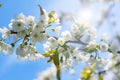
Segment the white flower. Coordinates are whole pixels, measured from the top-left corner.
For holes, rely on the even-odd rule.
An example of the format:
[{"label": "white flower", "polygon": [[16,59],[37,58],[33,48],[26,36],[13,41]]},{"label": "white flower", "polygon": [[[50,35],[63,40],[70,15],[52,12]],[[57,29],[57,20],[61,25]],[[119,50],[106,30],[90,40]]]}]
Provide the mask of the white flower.
[{"label": "white flower", "polygon": [[27,32],[28,31],[24,30],[22,31],[21,31],[17,33],[17,37],[22,38],[24,38],[26,36]]},{"label": "white flower", "polygon": [[36,48],[34,46],[30,45],[28,45],[20,44],[16,50],[16,54],[22,57],[24,57],[28,55],[29,54],[34,54],[36,52]]},{"label": "white flower", "polygon": [[51,30],[57,34],[59,34],[62,26],[58,26],[54,28]]},{"label": "white flower", "polygon": [[45,51],[49,51],[54,48],[58,45],[57,40],[53,37],[49,37],[47,42],[44,44],[43,43],[43,48],[44,46]]},{"label": "white flower", "polygon": [[25,28],[25,22],[21,19],[19,20],[12,20],[10,24],[9,23],[9,27],[13,29],[13,30],[18,32],[24,30]]},{"label": "white flower", "polygon": [[73,38],[77,39],[81,39],[80,38],[83,34],[84,31],[81,30],[79,26],[79,25],[74,24],[71,26],[71,30],[72,34],[70,34],[74,37]]},{"label": "white flower", "polygon": [[4,28],[0,28],[0,32],[2,33],[2,38],[5,38],[3,39],[8,38],[9,38],[11,33],[10,29],[9,31],[5,26]]},{"label": "white flower", "polygon": [[70,58],[66,59],[68,60],[64,59],[62,64],[61,65],[62,70],[64,70],[69,69],[73,67],[72,63],[72,59]]},{"label": "white flower", "polygon": [[27,54],[27,49],[24,47],[27,47],[22,44],[20,44],[16,50],[16,55],[17,55],[21,57],[25,57]]},{"label": "white flower", "polygon": [[39,53],[34,55],[37,57],[35,58],[39,60],[40,59],[44,58],[45,57],[41,54]]},{"label": "white flower", "polygon": [[6,50],[4,52],[7,54],[12,54],[13,52],[13,47],[11,45],[7,44],[6,46]]},{"label": "white flower", "polygon": [[27,19],[27,24],[30,24],[28,25],[33,26],[35,22],[35,17],[33,16],[28,16]]},{"label": "white flower", "polygon": [[44,35],[39,33],[41,32],[32,32],[31,35],[31,39],[32,43],[41,42],[42,41],[44,36],[42,36]]},{"label": "white flower", "polygon": [[52,45],[57,46],[57,40],[53,37],[49,37],[48,39],[48,43],[49,41]]},{"label": "white flower", "polygon": [[48,15],[45,10],[46,9],[43,9],[44,13],[42,16],[41,14],[40,21],[44,26],[44,27],[48,25],[48,19],[49,19]]},{"label": "white flower", "polygon": [[20,15],[15,16],[16,21],[17,20],[21,20],[19,19],[24,20],[22,21],[26,23],[26,16],[22,13],[18,14]]},{"label": "white flower", "polygon": [[35,47],[36,46],[30,45],[28,45],[20,44],[17,49],[16,52],[17,55],[19,59],[28,60],[36,60],[44,58],[44,56],[38,53]]},{"label": "white flower", "polygon": [[26,47],[27,53],[32,54],[36,53],[37,52],[35,46],[31,45],[27,45]]},{"label": "white flower", "polygon": [[108,44],[104,43],[102,44],[100,44],[100,50],[104,52],[107,52],[108,50]]},{"label": "white flower", "polygon": [[58,51],[57,49],[58,53],[61,53],[65,51],[64,48],[59,46]]},{"label": "white flower", "polygon": [[64,37],[67,42],[71,37],[71,33],[70,32],[66,30],[67,31],[62,32],[61,35],[62,36]]},{"label": "white flower", "polygon": [[27,55],[28,59],[29,60],[33,61],[34,60],[39,60],[43,58],[44,58],[44,56],[38,53],[36,53],[32,54],[34,53],[30,54]]},{"label": "white flower", "polygon": [[58,38],[58,44],[63,45],[65,44],[65,39],[63,38]]},{"label": "white flower", "polygon": [[17,59],[19,60],[23,60],[26,61],[24,60],[28,61],[28,56],[23,56],[25,57],[18,55],[17,54]]},{"label": "white flower", "polygon": [[5,54],[12,54],[13,52],[13,47],[11,45],[4,43],[6,42],[0,41],[0,52],[4,53]]},{"label": "white flower", "polygon": [[45,29],[41,22],[39,22],[33,26],[33,31],[36,32],[40,32],[45,30]]},{"label": "white flower", "polygon": [[90,41],[88,45],[86,46],[92,49],[96,49],[96,48],[98,44],[94,41]]}]

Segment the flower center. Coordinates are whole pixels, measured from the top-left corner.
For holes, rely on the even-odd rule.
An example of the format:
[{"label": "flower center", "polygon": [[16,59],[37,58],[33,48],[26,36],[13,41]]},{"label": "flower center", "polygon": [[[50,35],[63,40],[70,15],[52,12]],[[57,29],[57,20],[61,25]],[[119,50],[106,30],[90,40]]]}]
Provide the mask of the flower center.
[{"label": "flower center", "polygon": [[18,23],[17,26],[20,27],[21,25],[22,24]]},{"label": "flower center", "polygon": [[37,38],[38,36],[37,32],[35,35],[34,33],[34,37]]}]

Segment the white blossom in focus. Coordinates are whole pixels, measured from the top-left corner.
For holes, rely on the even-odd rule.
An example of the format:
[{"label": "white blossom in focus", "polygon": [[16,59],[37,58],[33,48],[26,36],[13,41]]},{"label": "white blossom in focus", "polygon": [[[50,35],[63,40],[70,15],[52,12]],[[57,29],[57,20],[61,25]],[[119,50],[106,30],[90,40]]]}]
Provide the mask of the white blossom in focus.
[{"label": "white blossom in focus", "polygon": [[17,55],[21,57],[25,57],[27,55],[27,51],[26,46],[25,46],[22,44],[20,44],[16,50],[16,55]]},{"label": "white blossom in focus", "polygon": [[0,52],[6,54],[12,54],[13,52],[13,47],[11,45],[4,43],[6,42],[0,41]]},{"label": "white blossom in focus", "polygon": [[43,41],[43,40],[45,36],[46,35],[41,34],[38,32],[32,32],[30,36],[31,36],[31,39],[32,43],[40,42]]},{"label": "white blossom in focus", "polygon": [[21,13],[16,16],[15,17],[16,20],[24,20],[22,21],[26,23],[26,16],[22,13]]},{"label": "white blossom in focus", "polygon": [[44,56],[42,54],[38,53],[35,47],[36,46],[30,45],[28,45],[20,44],[17,49],[16,52],[17,55],[19,59],[28,60],[38,60],[44,58]]},{"label": "white blossom in focus", "polygon": [[26,34],[27,36],[27,31],[25,30],[23,30],[19,32],[16,34],[17,39],[18,38],[25,38]]},{"label": "white blossom in focus", "polygon": [[39,22],[33,26],[33,31],[36,32],[40,32],[45,30],[45,27],[41,24],[43,23]]},{"label": "white blossom in focus", "polygon": [[0,28],[0,33],[2,33],[2,38],[5,38],[3,39],[8,38],[9,38],[11,33],[11,31],[5,27],[4,28]]},{"label": "white blossom in focus", "polygon": [[35,17],[33,16],[28,16],[26,22],[27,20],[27,24],[30,24],[28,25],[33,26],[35,23]]},{"label": "white blossom in focus", "polygon": [[43,45],[45,51],[49,51],[56,47],[57,47],[58,43],[56,39],[53,37],[49,37],[47,42],[44,44]]},{"label": "white blossom in focus", "polygon": [[18,32],[24,30],[25,28],[25,22],[21,19],[17,20],[12,20],[10,24],[9,23],[9,27],[13,30]]},{"label": "white blossom in focus", "polygon": [[46,27],[47,27],[48,23],[48,18],[49,20],[48,15],[48,14],[44,8],[43,10],[44,14],[41,15],[40,20],[40,24],[41,22],[43,26]]},{"label": "white blossom in focus", "polygon": [[32,54],[34,53],[27,55],[28,59],[29,60],[33,61],[34,60],[39,60],[44,58],[44,56],[42,55],[43,54],[37,53]]}]

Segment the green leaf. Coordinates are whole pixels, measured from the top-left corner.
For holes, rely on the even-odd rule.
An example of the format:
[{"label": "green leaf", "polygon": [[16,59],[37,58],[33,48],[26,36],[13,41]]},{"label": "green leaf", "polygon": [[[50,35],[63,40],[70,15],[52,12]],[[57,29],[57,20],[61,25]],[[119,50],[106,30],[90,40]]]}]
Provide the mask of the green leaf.
[{"label": "green leaf", "polygon": [[57,49],[54,49],[52,50],[48,52],[48,51],[43,54],[44,57],[49,57],[53,55],[54,52],[55,54],[56,50]]},{"label": "green leaf", "polygon": [[45,57],[49,57],[51,53],[50,52],[46,52],[42,55]]},{"label": "green leaf", "polygon": [[55,13],[55,11],[51,11],[48,16],[50,17],[54,17],[53,16]]},{"label": "green leaf", "polygon": [[82,50],[88,53],[96,52],[97,50],[98,49],[86,48]]},{"label": "green leaf", "polygon": [[91,69],[95,69],[94,68],[96,64],[94,62],[91,66]]},{"label": "green leaf", "polygon": [[91,75],[93,72],[91,68],[87,66],[82,70],[81,74],[81,78],[86,80],[90,80]]},{"label": "green leaf", "polygon": [[48,23],[50,24],[56,21],[58,18],[55,17],[55,11],[51,11],[48,15],[49,18]]}]

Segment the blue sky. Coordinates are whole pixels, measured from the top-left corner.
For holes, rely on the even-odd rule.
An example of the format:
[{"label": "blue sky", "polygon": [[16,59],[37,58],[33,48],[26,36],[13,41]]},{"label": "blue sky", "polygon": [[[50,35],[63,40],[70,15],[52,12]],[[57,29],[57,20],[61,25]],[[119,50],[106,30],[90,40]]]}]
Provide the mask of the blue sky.
[{"label": "blue sky", "polygon": [[[75,11],[78,9],[79,2],[78,4],[77,0],[0,0],[0,4],[1,2],[3,6],[0,9],[0,27],[6,26],[7,28],[11,19],[15,17],[13,16],[16,15],[22,12],[22,14],[23,12],[26,16],[31,15],[36,17],[36,20],[38,20],[40,16],[39,15],[39,9],[37,5],[39,4],[48,11],[53,10],[55,10],[59,15],[60,11],[61,11],[77,13],[79,11]],[[48,64],[47,65],[46,60],[32,61],[23,61],[17,60],[15,53],[12,55],[8,55],[0,54],[0,80],[32,80],[37,77],[37,73],[46,69],[46,68],[50,66],[50,64]],[[62,80],[77,80],[80,74],[80,70],[84,67],[83,63],[82,65],[75,66],[76,71],[77,69],[76,76],[71,77],[69,76],[69,72],[66,72],[62,74]],[[114,10],[119,18],[119,22],[120,20],[120,12],[116,10],[118,10],[119,5],[118,4]],[[42,48],[42,44],[39,44],[38,46],[40,49],[41,54],[43,52]],[[117,19],[118,19],[118,18],[114,18]],[[119,28],[118,31],[120,30]],[[91,9],[93,9],[92,7]],[[95,12],[97,12],[96,10]],[[119,23],[118,24],[119,26]],[[104,31],[104,28],[103,29]]]}]

